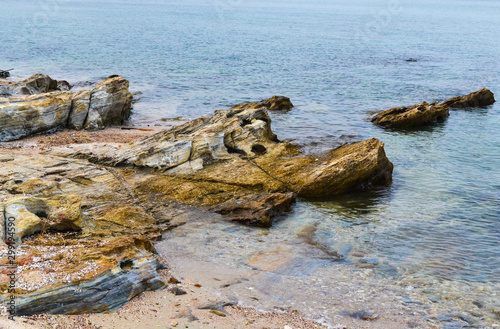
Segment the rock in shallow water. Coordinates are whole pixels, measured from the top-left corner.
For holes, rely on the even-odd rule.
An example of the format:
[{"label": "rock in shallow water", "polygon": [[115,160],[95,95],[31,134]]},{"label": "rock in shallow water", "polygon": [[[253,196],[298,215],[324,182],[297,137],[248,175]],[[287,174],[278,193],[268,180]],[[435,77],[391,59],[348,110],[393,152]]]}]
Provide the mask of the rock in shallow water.
[{"label": "rock in shallow water", "polygon": [[324,154],[313,156],[302,154],[298,148],[288,143],[280,143],[271,129],[271,119],[263,107],[245,107],[216,111],[212,117],[202,117],[169,130],[163,131],[128,145],[121,146],[110,144],[73,145],[67,148],[59,148],[49,151],[54,155],[75,158],[83,158],[102,165],[161,169],[165,174],[137,186],[135,193],[145,196],[157,193],[161,199],[197,206],[208,206],[234,220],[261,226],[270,226],[273,215],[287,210],[297,196],[314,198],[332,196],[356,190],[366,190],[389,184],[392,178],[392,165],[385,155],[383,144],[376,138],[338,148]]},{"label": "rock in shallow water", "polygon": [[289,98],[284,96],[273,96],[273,97],[266,99],[256,103],[247,103],[236,105],[230,109],[236,109],[259,108],[265,108],[266,110],[275,111],[273,110],[280,111],[285,111],[289,110],[294,107],[294,106]]},{"label": "rock in shallow water", "polygon": [[484,89],[479,90],[468,95],[455,97],[448,100],[441,104],[442,105],[447,106],[451,108],[463,108],[482,107],[491,105],[495,103],[495,100],[493,92],[486,88],[482,88]]},{"label": "rock in shallow water", "polygon": [[419,104],[407,107],[399,107],[390,109],[382,112],[373,117],[371,121],[380,126],[388,128],[397,128],[395,129],[418,127],[444,120],[449,116],[449,107],[441,105],[436,105],[436,103],[428,104],[426,101]]},{"label": "rock in shallow water", "polygon": [[441,104],[423,102],[419,104],[407,107],[399,107],[390,109],[382,112],[374,116],[371,120],[374,123],[385,128],[404,129],[424,126],[441,121],[449,116],[449,108],[463,108],[482,107],[490,105],[495,102],[494,95],[490,90],[484,88],[465,96],[454,97]]}]

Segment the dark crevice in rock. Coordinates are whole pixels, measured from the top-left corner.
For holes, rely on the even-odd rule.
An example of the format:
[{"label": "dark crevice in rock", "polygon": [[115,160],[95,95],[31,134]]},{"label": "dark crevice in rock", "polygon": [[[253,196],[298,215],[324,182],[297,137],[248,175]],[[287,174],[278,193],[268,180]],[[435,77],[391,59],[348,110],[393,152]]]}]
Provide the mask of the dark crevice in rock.
[{"label": "dark crevice in rock", "polygon": [[92,104],[92,100],[93,92],[91,92],[89,99],[89,106],[88,104],[86,115],[84,121],[83,119],[83,124],[82,128],[83,128],[87,127],[87,123],[90,111],[91,106]]}]

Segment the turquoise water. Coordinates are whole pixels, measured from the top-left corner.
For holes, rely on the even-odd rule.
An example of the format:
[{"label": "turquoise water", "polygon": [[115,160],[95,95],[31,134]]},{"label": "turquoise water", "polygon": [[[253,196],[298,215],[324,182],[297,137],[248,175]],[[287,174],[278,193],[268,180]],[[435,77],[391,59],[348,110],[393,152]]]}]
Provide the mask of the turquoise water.
[{"label": "turquoise water", "polygon": [[[377,137],[385,143],[387,155],[395,166],[393,186],[375,193],[349,196],[325,202],[302,202],[272,230],[294,232],[311,225],[318,227],[314,239],[347,256],[353,248],[363,248],[372,256],[419,277],[476,282],[498,282],[500,274],[500,103],[484,109],[453,111],[447,121],[423,131],[400,133],[385,131],[372,125],[368,119],[375,111],[419,102],[441,100],[487,87],[500,97],[500,41],[500,1],[408,1],[354,0],[347,3],[339,1],[255,1],[221,0],[189,1],[22,1],[0,0],[0,69],[15,68],[14,77],[25,77],[39,71],[80,85],[97,81],[111,74],[121,74],[130,80],[132,91],[143,91],[142,100],[135,105],[131,123],[145,125],[158,123],[163,118],[177,117],[194,118],[240,102],[257,100],[277,94],[289,96],[296,106],[290,113],[273,115],[274,130],[281,138],[308,144],[316,149],[331,147],[341,142]],[[418,62],[406,62],[412,57]]]}]

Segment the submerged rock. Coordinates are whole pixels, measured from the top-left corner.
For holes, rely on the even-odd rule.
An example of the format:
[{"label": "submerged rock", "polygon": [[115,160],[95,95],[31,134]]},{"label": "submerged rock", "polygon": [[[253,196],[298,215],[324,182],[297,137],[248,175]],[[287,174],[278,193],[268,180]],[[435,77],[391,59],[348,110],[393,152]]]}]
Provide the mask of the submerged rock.
[{"label": "submerged rock", "polygon": [[397,107],[382,112],[373,117],[371,121],[376,124],[383,127],[400,129],[401,128],[409,128],[423,126],[443,120],[449,116],[449,110],[448,106],[438,105],[436,103],[428,104],[426,101],[409,107]]},{"label": "submerged rock", "polygon": [[462,108],[479,107],[483,107],[491,105],[495,102],[494,94],[488,88],[483,88],[480,90],[472,93],[468,95],[455,97],[448,100],[441,104],[442,105],[447,106],[451,108]]},{"label": "submerged rock", "polygon": [[214,210],[221,215],[226,215],[228,220],[250,225],[268,227],[272,226],[272,220],[275,216],[290,210],[292,205],[296,199],[296,195],[291,192],[286,193],[269,193],[250,197],[243,200],[233,201],[229,201],[219,205],[215,206]]}]

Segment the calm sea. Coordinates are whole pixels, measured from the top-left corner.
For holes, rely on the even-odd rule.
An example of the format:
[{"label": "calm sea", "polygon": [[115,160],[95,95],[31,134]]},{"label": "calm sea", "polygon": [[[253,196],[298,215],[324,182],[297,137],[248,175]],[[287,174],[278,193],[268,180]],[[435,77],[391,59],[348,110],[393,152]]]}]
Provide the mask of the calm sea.
[{"label": "calm sea", "polygon": [[180,1],[72,1],[66,0],[22,1],[0,0],[0,69],[14,68],[14,77],[26,77],[39,71],[81,85],[118,73],[130,80],[132,91],[143,91],[142,99],[135,106],[131,124],[153,125],[173,117],[194,118],[241,102],[259,100],[276,94],[289,96],[296,106],[290,113],[273,114],[273,128],[281,138],[309,144],[318,149],[335,146],[339,143],[377,137],[385,143],[387,155],[395,166],[393,186],[375,193],[352,195],[324,202],[302,201],[272,230],[294,232],[311,225],[317,228],[314,240],[347,256],[353,248],[362,248],[372,257],[419,277],[432,277],[444,280],[490,283],[500,280],[500,102],[488,108],[453,111],[447,121],[422,131],[395,133],[374,127],[368,120],[375,111],[427,101],[437,101],[488,87],[500,98],[500,2],[496,0],[463,1],[459,0],[419,1],[396,0],[264,1],[220,0]]}]

